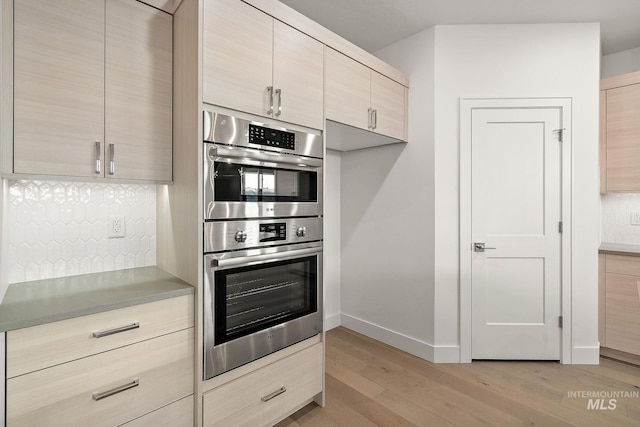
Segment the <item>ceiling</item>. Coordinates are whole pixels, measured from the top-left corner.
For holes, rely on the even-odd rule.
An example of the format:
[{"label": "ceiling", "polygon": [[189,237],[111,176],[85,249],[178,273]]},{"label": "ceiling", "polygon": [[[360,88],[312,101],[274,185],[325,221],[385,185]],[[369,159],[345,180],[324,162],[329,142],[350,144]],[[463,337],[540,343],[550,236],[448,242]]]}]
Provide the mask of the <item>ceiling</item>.
[{"label": "ceiling", "polygon": [[435,25],[456,24],[516,24],[539,23],[582,23],[601,22],[602,53],[605,55],[640,46],[640,0],[279,0],[370,53]]}]

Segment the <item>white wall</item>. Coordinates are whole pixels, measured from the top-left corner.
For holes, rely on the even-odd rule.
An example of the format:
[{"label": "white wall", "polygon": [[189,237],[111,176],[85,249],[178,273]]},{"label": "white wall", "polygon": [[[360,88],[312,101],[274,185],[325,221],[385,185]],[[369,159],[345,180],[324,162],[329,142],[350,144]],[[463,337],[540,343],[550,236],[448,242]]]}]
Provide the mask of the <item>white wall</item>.
[{"label": "white wall", "polygon": [[637,71],[640,71],[640,47],[635,48],[603,56],[602,59],[602,78],[605,78]]},{"label": "white wall", "polygon": [[572,270],[573,302],[572,346],[574,362],[598,363],[597,324],[597,251],[599,243],[598,140],[598,97],[600,62],[599,24],[437,26],[378,52],[378,56],[407,73],[410,77],[409,142],[405,147],[388,147],[345,154],[342,159],[343,257],[342,293],[343,323],[391,344],[438,362],[459,361],[459,98],[467,97],[571,97],[573,112],[573,213]]},{"label": "white wall", "polygon": [[602,218],[601,227],[601,241],[607,243],[640,245],[640,225],[631,225],[631,215],[635,212],[640,212],[640,193],[613,193],[601,196]]},{"label": "white wall", "polygon": [[409,144],[398,144],[343,153],[341,170],[342,188],[342,324],[405,350],[429,359],[433,357],[434,257],[434,188],[433,167],[434,157],[433,134],[433,68],[434,30],[430,29],[397,44],[398,48],[378,52],[379,56],[393,58],[396,65],[408,74],[411,82],[409,98]]},{"label": "white wall", "polygon": [[341,291],[341,223],[340,217],[341,207],[340,203],[341,195],[341,153],[333,150],[327,150],[325,158],[325,165],[324,214],[323,222],[324,230],[324,303],[325,331],[340,325],[341,301],[340,295]]}]

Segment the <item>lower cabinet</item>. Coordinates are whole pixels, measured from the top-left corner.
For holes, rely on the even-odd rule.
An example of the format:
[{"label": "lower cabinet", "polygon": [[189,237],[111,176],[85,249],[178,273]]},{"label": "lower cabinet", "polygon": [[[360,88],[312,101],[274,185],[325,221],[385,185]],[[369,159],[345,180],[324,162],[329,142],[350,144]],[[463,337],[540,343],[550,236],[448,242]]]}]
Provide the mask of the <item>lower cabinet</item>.
[{"label": "lower cabinet", "polygon": [[[176,427],[193,425],[194,354],[193,294],[171,299],[7,332],[6,427],[39,426],[118,426],[124,424],[134,426],[169,426]],[[45,353],[48,348],[62,348],[64,342],[69,348],[63,360],[56,360],[43,367],[39,360],[32,360],[27,364],[21,363],[20,352],[16,353],[12,349],[24,335],[29,335],[31,352]],[[52,325],[61,332],[55,335],[51,329]],[[167,303],[174,306],[172,311],[167,310]],[[165,317],[170,311],[171,319]]]},{"label": "lower cabinet", "polygon": [[121,425],[124,427],[191,427],[194,425],[194,400],[193,396],[189,396],[134,420]]},{"label": "lower cabinet", "polygon": [[313,400],[314,396],[322,392],[323,384],[323,370],[322,366],[323,354],[322,342],[316,344],[239,377],[208,392],[203,395],[203,426],[243,426],[252,427],[272,425]]},{"label": "lower cabinet", "polygon": [[601,329],[604,328],[600,335],[601,345],[606,348],[640,356],[640,257],[636,256],[612,255],[606,253],[604,260],[604,274],[601,274],[601,290],[600,294],[604,296],[605,302],[601,307]]}]

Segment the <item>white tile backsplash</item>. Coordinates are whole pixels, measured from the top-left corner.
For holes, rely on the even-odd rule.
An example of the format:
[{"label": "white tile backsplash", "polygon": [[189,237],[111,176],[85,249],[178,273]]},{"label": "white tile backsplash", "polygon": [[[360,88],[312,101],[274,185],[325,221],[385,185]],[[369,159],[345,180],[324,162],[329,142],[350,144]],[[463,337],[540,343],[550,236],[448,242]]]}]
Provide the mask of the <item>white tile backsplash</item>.
[{"label": "white tile backsplash", "polygon": [[640,194],[636,193],[621,193],[619,194],[609,194],[601,196],[601,225],[602,223],[601,238],[602,242],[611,243],[640,245],[640,225],[631,225],[631,212],[640,212]]},{"label": "white tile backsplash", "polygon": [[[151,185],[104,184],[69,182],[31,181],[9,181],[8,203],[5,210],[8,238],[6,257],[10,283],[154,265],[156,261],[156,187]],[[125,217],[125,238],[107,238],[107,218],[115,216]]]}]

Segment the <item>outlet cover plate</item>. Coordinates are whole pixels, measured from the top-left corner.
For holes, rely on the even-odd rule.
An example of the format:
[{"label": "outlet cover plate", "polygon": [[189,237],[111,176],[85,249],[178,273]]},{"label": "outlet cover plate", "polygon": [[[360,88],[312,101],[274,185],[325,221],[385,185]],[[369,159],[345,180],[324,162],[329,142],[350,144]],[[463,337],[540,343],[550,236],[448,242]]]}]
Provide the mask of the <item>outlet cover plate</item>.
[{"label": "outlet cover plate", "polygon": [[125,237],[125,217],[108,217],[108,221],[107,238],[120,238]]}]

